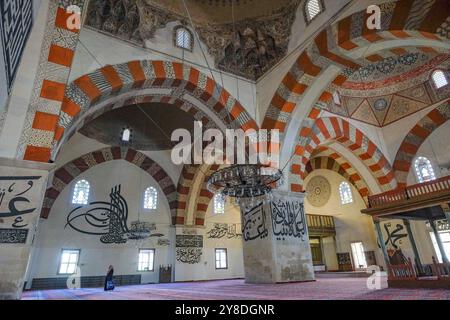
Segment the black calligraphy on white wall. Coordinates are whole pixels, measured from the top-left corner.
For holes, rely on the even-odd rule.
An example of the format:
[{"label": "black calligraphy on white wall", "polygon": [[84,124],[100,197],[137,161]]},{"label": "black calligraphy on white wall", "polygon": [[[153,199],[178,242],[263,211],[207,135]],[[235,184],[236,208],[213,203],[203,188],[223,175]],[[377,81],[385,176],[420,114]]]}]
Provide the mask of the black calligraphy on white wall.
[{"label": "black calligraphy on white wall", "polygon": [[0,229],[0,243],[9,244],[22,244],[26,243],[27,238],[28,234],[28,229]]},{"label": "black calligraphy on white wall", "polygon": [[261,202],[255,206],[250,208],[251,209],[241,208],[243,213],[242,215],[243,219],[242,230],[245,242],[246,241],[254,240],[260,238],[260,239],[264,238],[268,236],[268,230],[266,224],[266,214],[263,202]]},{"label": "black calligraphy on white wall", "polygon": [[128,205],[121,193],[121,186],[119,185],[111,189],[109,202],[101,201],[91,202],[90,205],[77,207],[68,214],[65,228],[68,226],[77,231],[84,234],[97,235],[101,236],[100,241],[105,244],[116,243],[116,244],[125,243],[130,239],[135,240],[141,239],[145,237],[162,237],[164,234],[156,233],[150,233],[156,229],[155,224],[150,224],[143,222],[135,222],[131,224],[131,228],[128,227]]},{"label": "black calligraphy on white wall", "polygon": [[176,235],[176,247],[192,247],[203,248],[203,236],[201,235]]},{"label": "black calligraphy on white wall", "polygon": [[231,239],[240,237],[243,235],[237,233],[237,226],[238,225],[234,224],[229,225],[225,223],[214,223],[213,226],[207,233],[209,239],[220,239],[224,238]]},{"label": "black calligraphy on white wall", "polygon": [[398,250],[400,245],[402,244],[402,239],[406,237],[407,237],[407,233],[402,233],[403,229],[404,231],[404,226],[401,224],[396,224],[395,228],[392,228],[392,227],[391,223],[384,223],[384,228],[386,232],[386,237],[385,244],[387,248],[391,248],[395,250]]},{"label": "black calligraphy on white wall", "polygon": [[35,182],[41,178],[41,176],[2,176],[0,179],[0,217],[4,224],[5,218],[15,218],[10,227],[19,229],[27,227],[28,223],[24,222],[24,216],[34,213],[37,209],[34,203],[30,199],[30,197],[35,190]]},{"label": "black calligraphy on white wall", "polygon": [[12,84],[19,66],[20,60],[32,27],[32,0],[2,0],[0,3],[0,36],[2,44],[6,70],[2,71],[6,73],[8,93],[10,93]]},{"label": "black calligraphy on white wall", "polygon": [[177,261],[184,263],[193,264],[199,263],[201,259],[203,244],[203,235],[176,235],[176,257]]},{"label": "black calligraphy on white wall", "polygon": [[273,233],[277,240],[284,240],[288,237],[299,238],[304,242],[307,235],[307,228],[304,210],[304,206],[301,201],[291,200],[284,200],[280,199],[271,202],[272,223]]},{"label": "black calligraphy on white wall", "polygon": [[177,261],[184,263],[192,264],[196,264],[200,262],[202,253],[202,249],[200,248],[177,248],[176,251],[176,257]]}]

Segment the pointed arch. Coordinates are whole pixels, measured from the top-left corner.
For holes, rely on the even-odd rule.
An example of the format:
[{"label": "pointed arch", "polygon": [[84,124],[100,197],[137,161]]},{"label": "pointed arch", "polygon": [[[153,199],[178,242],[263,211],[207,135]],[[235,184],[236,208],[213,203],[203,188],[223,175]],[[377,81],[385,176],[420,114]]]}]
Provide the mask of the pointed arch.
[{"label": "pointed arch", "polygon": [[124,160],[140,168],[149,174],[157,182],[167,199],[173,221],[175,220],[177,204],[177,192],[173,182],[165,170],[153,160],[141,153],[130,148],[116,147],[110,147],[91,152],[67,163],[56,170],[49,187],[46,191],[43,207],[41,211],[41,217],[47,219],[53,205],[57,198],[67,185],[68,185],[82,173],[102,163],[117,160]]},{"label": "pointed arch", "polygon": [[387,191],[396,188],[397,185],[392,167],[381,151],[364,133],[353,126],[347,121],[341,118],[333,117],[324,117],[316,119],[311,129],[305,130],[301,132],[295,151],[291,167],[291,191],[299,192],[303,190],[303,182],[306,170],[305,169],[306,165],[311,158],[314,151],[317,147],[328,142],[333,141],[340,143],[361,160],[372,174],[378,183],[381,189]]},{"label": "pointed arch", "polygon": [[307,164],[305,169],[306,171],[305,178],[313,171],[317,169],[324,169],[333,171],[337,173],[352,184],[361,196],[366,204],[368,204],[369,189],[366,182],[352,165],[344,159],[337,153],[333,153],[328,156],[320,156],[312,158]]},{"label": "pointed arch", "polygon": [[38,141],[28,141],[28,145],[23,156],[25,160],[47,161],[58,152],[60,147],[86,119],[90,119],[112,109],[132,104],[157,101],[171,103],[184,110],[193,110],[201,120],[207,122],[211,121],[220,128],[238,127],[244,130],[258,128],[256,123],[240,103],[232,95],[213,80],[192,66],[170,61],[133,61],[121,64],[105,66],[89,74],[79,77],[67,86],[62,102],[62,106],[58,116],[53,117],[54,126],[49,126],[45,118],[35,117],[32,130],[41,130],[45,127],[46,139]]},{"label": "pointed arch", "polygon": [[429,136],[438,128],[450,119],[450,100],[448,100],[431,111],[420,120],[417,123],[408,133],[405,137],[398,150],[393,165],[395,172],[395,176],[398,182],[398,186],[402,188],[406,187],[408,174],[411,168],[412,162],[420,147]]}]

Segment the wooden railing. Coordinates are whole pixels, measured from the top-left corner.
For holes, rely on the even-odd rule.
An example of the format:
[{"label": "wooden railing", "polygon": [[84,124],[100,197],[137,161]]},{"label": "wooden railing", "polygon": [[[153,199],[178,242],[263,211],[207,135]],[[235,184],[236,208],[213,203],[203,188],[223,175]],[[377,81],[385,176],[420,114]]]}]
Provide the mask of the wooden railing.
[{"label": "wooden railing", "polygon": [[322,215],[318,215],[306,214],[308,228],[310,232],[315,232],[334,233],[335,231],[335,227],[334,220],[333,216]]},{"label": "wooden railing", "polygon": [[426,195],[430,195],[441,192],[446,190],[450,190],[450,176],[447,176],[434,180],[409,186],[405,188],[397,189],[368,197],[369,201],[369,207],[371,208],[404,201],[416,198],[422,196]]},{"label": "wooden railing", "polygon": [[409,258],[407,264],[389,265],[388,270],[388,279],[391,280],[414,280],[417,278],[415,270],[410,258]]},{"label": "wooden railing", "polygon": [[449,278],[450,276],[450,263],[439,263],[437,262],[435,257],[434,256],[432,257],[433,261],[433,274],[437,276],[438,279],[447,278]]}]

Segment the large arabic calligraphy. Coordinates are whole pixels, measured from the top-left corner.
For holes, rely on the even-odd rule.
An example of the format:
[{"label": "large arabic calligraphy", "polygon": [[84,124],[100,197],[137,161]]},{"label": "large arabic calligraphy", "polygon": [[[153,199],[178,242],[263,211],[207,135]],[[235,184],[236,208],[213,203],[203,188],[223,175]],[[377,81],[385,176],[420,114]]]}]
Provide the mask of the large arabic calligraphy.
[{"label": "large arabic calligraphy", "polygon": [[[121,185],[111,188],[110,197],[110,202],[98,201],[92,202],[87,206],[78,207],[71,211],[67,217],[67,222],[65,227],[69,226],[73,229],[81,233],[92,235],[100,235],[100,241],[103,243],[125,243],[129,239],[139,239],[140,237],[135,228],[128,228],[128,206],[126,201],[121,194]],[[156,233],[154,234],[149,234],[148,237],[162,237],[162,234]],[[152,227],[148,231],[156,229]]]},{"label": "large arabic calligraphy", "polygon": [[266,214],[263,202],[260,202],[259,204],[247,210],[243,210],[243,223],[242,228],[243,228],[242,232],[244,236],[244,240],[247,241],[253,240],[259,238],[264,238],[268,236],[268,230],[266,224]]},{"label": "large arabic calligraphy", "polygon": [[29,207],[31,201],[27,198],[27,194],[33,187],[35,181],[41,178],[41,176],[34,176],[12,177],[2,176],[4,177],[0,177],[0,182],[7,182],[6,185],[0,187],[0,218],[16,217],[12,226],[14,228],[22,228],[28,225],[23,223],[23,215],[34,213],[37,207]]},{"label": "large arabic calligraphy", "polygon": [[393,247],[395,250],[399,249],[399,244],[403,244],[402,243],[401,239],[407,237],[407,233],[400,233],[404,228],[405,227],[401,224],[396,224],[396,228],[390,231],[391,223],[385,223],[384,226],[387,236],[387,238],[385,242],[385,245],[389,245]]},{"label": "large arabic calligraphy", "polygon": [[300,238],[303,242],[307,234],[307,230],[305,217],[303,203],[299,201],[292,201],[279,199],[278,201],[273,201],[271,204],[272,210],[272,222],[273,232],[277,239],[278,240],[284,240],[288,237]]}]

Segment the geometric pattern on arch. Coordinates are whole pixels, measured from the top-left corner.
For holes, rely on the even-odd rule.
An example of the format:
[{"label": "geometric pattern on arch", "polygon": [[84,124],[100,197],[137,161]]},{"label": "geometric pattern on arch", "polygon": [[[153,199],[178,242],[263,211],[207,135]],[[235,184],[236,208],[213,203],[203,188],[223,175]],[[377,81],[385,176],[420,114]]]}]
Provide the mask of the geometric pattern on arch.
[{"label": "geometric pattern on arch", "polygon": [[[37,119],[32,123],[39,137],[51,137],[51,139],[36,139],[29,142],[24,156],[25,160],[47,161],[51,156],[52,151],[62,139],[65,132],[71,127],[75,120],[84,114],[87,110],[112,97],[130,99],[130,92],[134,93],[134,98],[144,95],[145,89],[157,89],[154,95],[158,95],[158,90],[165,89],[170,90],[169,99],[178,100],[176,96],[180,97],[186,94],[195,98],[207,107],[213,113],[228,127],[235,126],[245,130],[250,128],[257,129],[257,124],[246,111],[243,107],[231,94],[212,79],[193,67],[182,63],[167,61],[133,61],[112,66],[107,65],[89,74],[80,77],[67,86],[59,116],[53,118],[54,125],[46,125],[45,135],[42,131],[42,123]],[[234,122],[231,126],[228,117]],[[184,104],[177,106],[183,109]],[[42,121],[47,121],[47,118],[42,118]],[[198,109],[195,105],[191,103],[191,105]]]},{"label": "geometric pattern on arch", "polygon": [[291,191],[302,192],[306,165],[311,158],[315,150],[322,145],[329,142],[334,141],[339,143],[361,160],[376,180],[382,190],[385,191],[395,189],[397,185],[392,167],[381,151],[363,132],[356,128],[347,121],[341,118],[333,117],[323,117],[316,120],[310,129],[301,131],[297,146],[296,146],[291,168],[292,176]]},{"label": "geometric pattern on arch", "polygon": [[[449,15],[448,11],[449,5],[447,0],[426,0],[422,1],[412,0],[401,0],[394,2],[387,2],[379,5],[381,12],[381,29],[368,29],[365,22],[371,14],[364,10],[348,16],[322,30],[300,54],[281,82],[272,99],[266,112],[262,127],[266,129],[277,128],[284,132],[296,108],[305,108],[301,101],[308,89],[327,68],[331,65],[338,67],[341,71],[331,83],[337,87],[349,79],[342,71],[346,69],[357,69],[368,62],[362,59],[354,60],[349,54],[373,43],[387,42],[391,40],[406,39],[434,40],[439,41],[448,41],[444,25]],[[332,92],[325,90],[319,95],[318,104],[326,104],[332,100]],[[375,53],[364,58],[370,62],[374,57]]]},{"label": "geometric pattern on arch", "polygon": [[405,137],[399,148],[398,152],[397,152],[393,166],[395,171],[395,175],[398,182],[398,186],[403,188],[406,187],[408,174],[412,165],[412,162],[420,147],[433,132],[450,119],[450,100],[447,101],[435,108],[418,121]]},{"label": "geometric pattern on arch", "polygon": [[64,189],[68,185],[82,173],[102,163],[117,160],[124,160],[142,169],[155,179],[158,184],[165,195],[169,204],[172,222],[174,222],[176,213],[177,201],[177,192],[174,184],[170,177],[162,167],[153,160],[141,153],[130,148],[118,147],[110,147],[91,152],[67,163],[56,170],[53,179],[49,188],[47,188],[41,213],[41,217],[47,219],[51,209],[58,196]]}]

